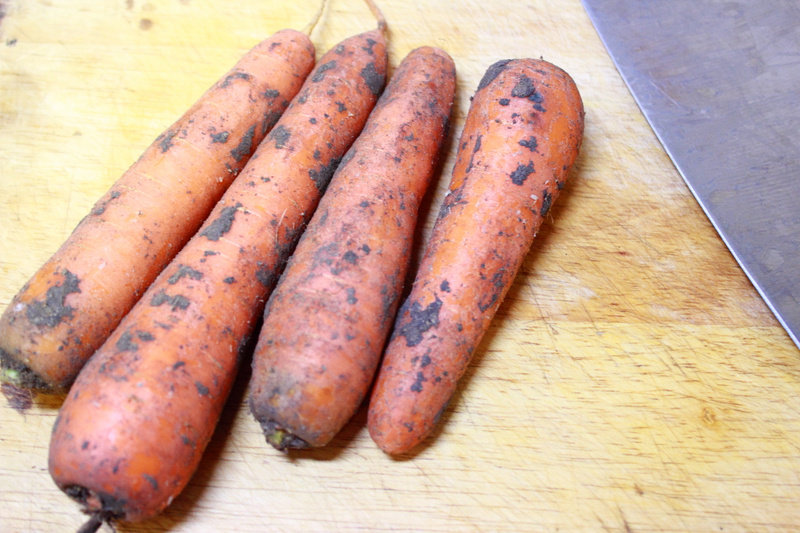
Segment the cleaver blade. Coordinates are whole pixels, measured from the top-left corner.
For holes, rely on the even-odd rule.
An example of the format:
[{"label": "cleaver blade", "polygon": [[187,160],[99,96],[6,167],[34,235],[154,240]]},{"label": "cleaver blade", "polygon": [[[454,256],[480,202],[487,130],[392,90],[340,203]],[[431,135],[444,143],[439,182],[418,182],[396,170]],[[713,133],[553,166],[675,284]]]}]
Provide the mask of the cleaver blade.
[{"label": "cleaver blade", "polygon": [[670,158],[728,248],[796,345],[800,348],[800,3],[796,0],[761,0],[757,2],[721,0],[684,0],[656,1],[618,0],[581,0],[600,37],[633,96]]}]

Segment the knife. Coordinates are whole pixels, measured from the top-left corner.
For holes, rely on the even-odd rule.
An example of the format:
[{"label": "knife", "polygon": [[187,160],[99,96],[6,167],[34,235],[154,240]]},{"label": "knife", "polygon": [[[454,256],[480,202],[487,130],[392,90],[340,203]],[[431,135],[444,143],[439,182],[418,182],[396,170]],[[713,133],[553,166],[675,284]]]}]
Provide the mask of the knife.
[{"label": "knife", "polygon": [[682,0],[660,1],[617,0],[582,0],[588,15],[633,96],[670,158],[728,248],[796,345],[800,348],[800,3],[795,0],[761,0],[757,2],[734,2],[727,0]]}]

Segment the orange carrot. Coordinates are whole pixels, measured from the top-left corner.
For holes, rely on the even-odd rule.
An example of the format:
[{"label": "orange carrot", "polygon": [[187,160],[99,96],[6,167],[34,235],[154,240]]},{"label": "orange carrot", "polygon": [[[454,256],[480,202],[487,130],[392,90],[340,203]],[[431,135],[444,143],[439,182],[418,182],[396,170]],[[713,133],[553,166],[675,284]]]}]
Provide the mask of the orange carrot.
[{"label": "orange carrot", "polygon": [[324,446],[352,416],[366,395],[394,317],[410,257],[418,209],[433,172],[436,159],[445,138],[455,87],[455,67],[450,57],[442,50],[426,47],[412,51],[399,66],[363,131],[342,162],[270,299],[254,355],[250,402],[251,411],[262,427],[268,442],[279,449]]},{"label": "orange carrot", "polygon": [[189,481],[211,436],[234,381],[241,350],[259,318],[266,299],[307,221],[311,216],[338,162],[365,124],[383,86],[387,61],[385,40],[380,32],[372,31],[349,38],[323,56],[303,87],[200,229],[160,275],[80,373],[65,400],[53,430],[49,459],[50,472],[57,485],[99,520],[116,519],[135,521],[150,517],[164,509]]},{"label": "orange carrot", "polygon": [[98,348],[157,275],[192,236],[299,89],[314,63],[314,46],[306,35],[294,30],[282,30],[254,47],[177,121],[160,136],[94,206],[61,247],[22,288],[0,317],[0,366],[2,379],[23,387],[66,390],[90,355]]},{"label": "orange carrot", "polygon": [[431,432],[451,397],[474,352],[512,282],[540,226],[563,186],[580,148],[583,129],[583,105],[574,81],[562,70],[546,61],[523,59],[497,62],[489,68],[474,95],[460,141],[449,190],[441,208],[411,291],[401,307],[370,399],[367,425],[372,438],[386,453],[397,454],[409,451]]}]

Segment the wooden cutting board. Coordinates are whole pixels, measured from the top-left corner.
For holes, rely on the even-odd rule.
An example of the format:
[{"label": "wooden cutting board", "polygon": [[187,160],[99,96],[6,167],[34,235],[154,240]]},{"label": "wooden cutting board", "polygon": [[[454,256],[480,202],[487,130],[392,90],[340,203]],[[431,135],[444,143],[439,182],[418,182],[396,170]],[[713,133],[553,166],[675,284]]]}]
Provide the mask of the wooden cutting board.
[{"label": "wooden cutting board", "polygon": [[[800,353],[776,322],[707,221],[647,125],[602,46],[578,0],[526,1],[378,0],[391,27],[390,57],[392,66],[417,45],[436,45],[451,53],[458,67],[459,83],[448,154],[423,221],[425,239],[447,184],[469,99],[487,66],[501,58],[541,56],[570,72],[581,90],[586,108],[585,142],[571,181],[551,213],[435,435],[415,454],[393,460],[376,449],[367,434],[363,409],[327,448],[284,455],[267,446],[245,406],[247,375],[242,375],[197,474],[182,495],[159,517],[139,525],[120,524],[119,532],[206,531],[791,531],[800,526]],[[0,310],[64,239],[93,203],[157,136],[254,43],[284,26],[301,29],[313,18],[318,2],[162,0],[0,0]],[[0,532],[73,531],[85,520],[73,503],[54,486],[47,471],[47,443],[61,397],[41,395],[26,409],[16,409],[0,397]],[[347,36],[374,26],[374,20],[361,0],[331,0],[312,36],[320,53]]]}]

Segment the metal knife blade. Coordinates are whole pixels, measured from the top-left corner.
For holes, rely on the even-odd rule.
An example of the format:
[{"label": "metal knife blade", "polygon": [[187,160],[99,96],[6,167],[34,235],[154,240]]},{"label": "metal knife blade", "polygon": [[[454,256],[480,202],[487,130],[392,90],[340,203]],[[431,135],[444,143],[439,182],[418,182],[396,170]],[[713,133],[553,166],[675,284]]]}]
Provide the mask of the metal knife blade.
[{"label": "metal knife blade", "polygon": [[757,2],[721,0],[640,1],[636,0],[583,0],[584,6],[604,44],[640,108],[688,186],[739,264],[795,343],[800,348],[800,3],[795,0],[762,0]]}]

